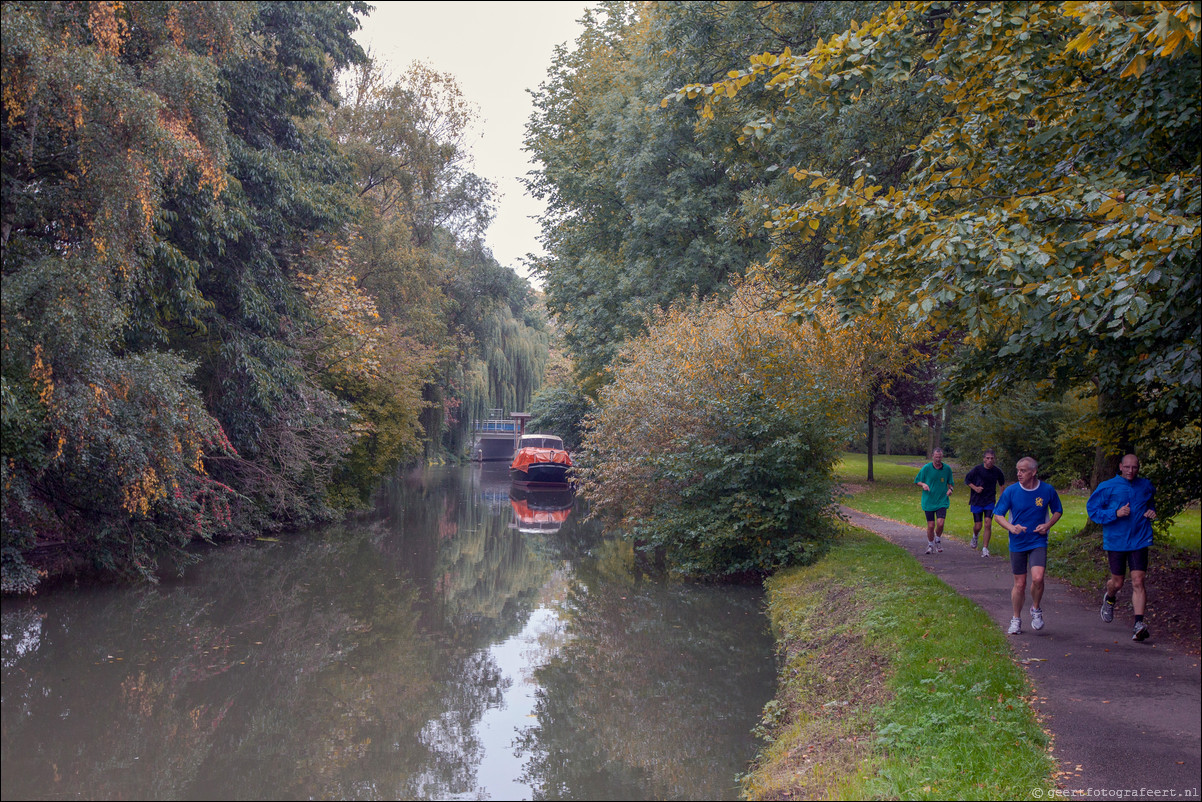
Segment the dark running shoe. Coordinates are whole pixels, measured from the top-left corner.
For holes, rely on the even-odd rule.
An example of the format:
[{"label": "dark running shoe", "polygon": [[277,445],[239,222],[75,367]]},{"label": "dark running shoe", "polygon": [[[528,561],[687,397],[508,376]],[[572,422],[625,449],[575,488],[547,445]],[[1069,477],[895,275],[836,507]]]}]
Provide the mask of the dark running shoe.
[{"label": "dark running shoe", "polygon": [[1133,631],[1132,639],[1141,642],[1147,639],[1150,635],[1149,629],[1145,622],[1141,621],[1135,623]]}]

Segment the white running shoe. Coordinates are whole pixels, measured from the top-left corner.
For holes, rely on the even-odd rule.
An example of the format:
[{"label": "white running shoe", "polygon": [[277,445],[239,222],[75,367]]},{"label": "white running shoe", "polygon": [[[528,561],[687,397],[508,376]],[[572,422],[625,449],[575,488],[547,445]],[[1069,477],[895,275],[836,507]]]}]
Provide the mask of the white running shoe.
[{"label": "white running shoe", "polygon": [[978,546],[979,540],[979,535],[974,534],[971,540],[970,547],[975,550]]},{"label": "white running shoe", "polygon": [[932,544],[928,543],[927,548],[926,546],[925,554],[930,554],[934,553],[934,550]]},{"label": "white running shoe", "polygon": [[937,537],[935,541],[936,552],[942,553],[943,549],[941,543],[941,538]]},{"label": "white running shoe", "polygon": [[1021,619],[1017,617],[1013,617],[1006,634],[1013,635],[1021,634]]},{"label": "white running shoe", "polygon": [[1037,631],[1042,629],[1044,626],[1044,621],[1042,609],[1032,607],[1030,611],[1032,619],[1031,622],[1032,629]]},{"label": "white running shoe", "polygon": [[987,557],[992,556],[988,548],[988,547],[982,547],[981,552],[981,557]]}]

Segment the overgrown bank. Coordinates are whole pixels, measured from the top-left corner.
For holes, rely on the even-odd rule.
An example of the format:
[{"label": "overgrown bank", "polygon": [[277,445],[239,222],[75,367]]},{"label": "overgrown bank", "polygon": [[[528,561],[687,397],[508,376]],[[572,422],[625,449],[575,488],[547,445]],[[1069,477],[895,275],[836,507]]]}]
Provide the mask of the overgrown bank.
[{"label": "overgrown bank", "polygon": [[768,581],[769,612],[781,654],[780,683],[776,699],[766,706],[762,728],[768,744],[744,780],[744,795],[750,799],[824,798],[845,799],[1029,799],[1033,789],[1053,788],[1048,740],[1027,700],[1033,693],[1022,671],[1012,662],[1004,637],[983,611],[924,570],[900,548],[857,529],[848,529],[825,558],[813,565],[779,573]]}]

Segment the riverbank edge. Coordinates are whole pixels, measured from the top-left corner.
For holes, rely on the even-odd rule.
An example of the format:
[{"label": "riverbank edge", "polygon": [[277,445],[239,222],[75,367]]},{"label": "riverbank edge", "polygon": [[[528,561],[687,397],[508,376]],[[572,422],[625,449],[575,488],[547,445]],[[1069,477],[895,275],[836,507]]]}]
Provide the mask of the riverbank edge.
[{"label": "riverbank edge", "polygon": [[767,580],[768,612],[778,651],[778,689],[757,730],[767,743],[741,781],[746,799],[1028,799],[1054,788],[1050,738],[1038,723],[1032,687],[1011,655],[1005,637],[981,609],[925,570],[904,550],[864,530],[847,526],[828,554],[816,564],[780,572]]}]

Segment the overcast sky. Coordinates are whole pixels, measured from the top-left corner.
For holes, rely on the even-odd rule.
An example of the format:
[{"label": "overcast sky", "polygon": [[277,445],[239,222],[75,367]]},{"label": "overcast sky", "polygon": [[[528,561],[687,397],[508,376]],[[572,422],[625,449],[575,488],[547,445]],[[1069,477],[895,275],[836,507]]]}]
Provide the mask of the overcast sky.
[{"label": "overcast sky", "polygon": [[454,74],[466,99],[481,110],[476,133],[471,140],[476,173],[498,185],[497,215],[485,237],[499,263],[527,275],[518,261],[528,253],[543,253],[538,242],[539,226],[531,217],[541,214],[542,204],[526,195],[519,179],[533,167],[522,149],[526,123],[533,109],[527,89],[536,89],[545,78],[555,45],[574,42],[580,30],[577,22],[591,3],[571,2],[377,2],[355,38],[384,66],[387,75],[400,76],[414,60],[428,62],[436,71]]}]

